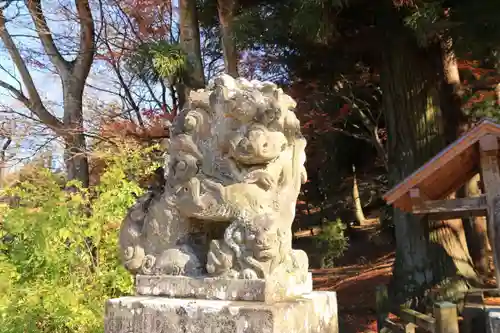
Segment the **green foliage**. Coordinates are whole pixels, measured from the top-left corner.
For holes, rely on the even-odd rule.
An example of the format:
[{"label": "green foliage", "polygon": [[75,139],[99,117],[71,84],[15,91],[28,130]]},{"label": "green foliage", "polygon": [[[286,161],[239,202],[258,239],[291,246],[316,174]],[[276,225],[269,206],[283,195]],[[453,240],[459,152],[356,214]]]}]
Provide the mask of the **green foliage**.
[{"label": "green foliage", "polygon": [[439,33],[442,28],[443,20],[441,19],[443,10],[440,2],[423,2],[416,6],[414,11],[404,19],[405,25],[406,25],[415,31],[417,39],[422,46],[426,46],[429,42],[429,40],[435,38],[437,33]]},{"label": "green foliage", "polygon": [[157,41],[155,42],[145,43],[139,46],[126,60],[127,66],[130,71],[140,76],[147,81],[152,82],[158,82],[161,78],[173,80],[183,75],[184,72],[189,69],[189,63],[186,55],[179,45],[170,43],[165,41]]},{"label": "green foliage", "polygon": [[338,219],[333,222],[329,222],[325,223],[322,229],[321,233],[314,237],[318,248],[323,250],[322,267],[332,267],[334,264],[334,260],[342,256],[344,252],[348,247],[348,238],[344,234],[346,227],[341,221],[342,220]]},{"label": "green foliage", "polygon": [[477,121],[483,118],[489,118],[496,122],[500,122],[500,107],[497,103],[495,95],[488,96],[477,99],[475,95],[484,96],[484,92],[479,92],[474,95],[467,97],[466,102],[464,109],[464,113],[473,119]]},{"label": "green foliage", "polygon": [[74,183],[79,190],[70,192],[61,187],[60,178],[46,169],[35,169],[31,178],[23,181],[12,188],[6,189],[4,195],[18,198],[18,205],[12,207],[0,206],[0,325],[3,333],[43,332],[58,333],[69,332],[78,333],[103,332],[103,306],[106,299],[130,293],[132,289],[132,278],[121,265],[118,256],[118,230],[126,211],[135,201],[134,195],[140,195],[142,191],[135,179],[128,176],[133,173],[139,177],[151,170],[146,165],[148,151],[125,150],[102,153],[101,159],[108,165],[98,185],[87,190]]},{"label": "green foliage", "polygon": [[497,14],[500,9],[500,3],[497,1],[478,1],[456,0],[452,8],[450,19],[457,24],[450,32],[453,38],[457,42],[454,46],[456,51],[459,56],[465,55],[471,51],[477,59],[500,47],[500,16]]},{"label": "green foliage", "polygon": [[238,40],[245,40],[249,45],[262,44],[276,45],[283,44],[292,45],[297,38],[322,42],[326,41],[328,37],[335,33],[335,24],[332,24],[338,11],[352,2],[351,0],[299,0],[267,1],[263,1],[251,2],[251,6],[246,7],[241,9],[241,12],[237,15],[236,34]]},{"label": "green foliage", "polygon": [[153,60],[153,65],[156,70],[161,76],[165,78],[169,78],[175,76],[180,76],[186,70],[188,66],[188,62],[186,54],[176,45],[165,43],[158,42],[151,48],[151,52]]}]

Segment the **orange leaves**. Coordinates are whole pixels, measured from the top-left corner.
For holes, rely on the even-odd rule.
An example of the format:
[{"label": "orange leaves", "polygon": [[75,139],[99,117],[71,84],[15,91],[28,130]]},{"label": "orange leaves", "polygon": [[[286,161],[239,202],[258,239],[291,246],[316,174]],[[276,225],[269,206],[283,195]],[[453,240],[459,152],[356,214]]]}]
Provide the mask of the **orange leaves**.
[{"label": "orange leaves", "polygon": [[170,1],[162,0],[122,0],[120,4],[125,12],[128,14],[137,27],[142,39],[150,39],[158,40],[168,38],[170,34],[172,11],[172,5]]},{"label": "orange leaves", "polygon": [[141,141],[149,141],[168,137],[168,123],[172,122],[177,113],[177,109],[173,108],[171,112],[167,112],[167,106],[164,105],[162,108],[156,109],[144,109],[140,111],[143,118],[144,126],[142,126],[131,120],[117,119],[103,120],[100,129],[100,136],[107,138],[132,138]]},{"label": "orange leaves", "polygon": [[473,107],[475,104],[483,102],[488,99],[494,99],[495,97],[495,92],[493,91],[479,91],[476,93],[470,98],[467,101],[464,105],[464,108],[468,109]]},{"label": "orange leaves", "polygon": [[495,70],[492,69],[480,68],[480,62],[476,60],[464,60],[462,59],[457,61],[457,65],[459,70],[469,71],[474,77],[477,80],[481,79],[482,77],[486,75],[495,73]]},{"label": "orange leaves", "polygon": [[95,58],[97,60],[102,60],[107,62],[111,64],[114,64],[118,62],[120,57],[124,55],[125,53],[125,49],[120,49],[122,50],[116,51],[111,50],[105,53],[96,53]]},{"label": "orange leaves", "polygon": [[415,1],[413,0],[393,0],[393,2],[394,6],[399,7],[411,7],[415,6]]},{"label": "orange leaves", "polygon": [[464,109],[482,108],[482,103],[490,104],[490,102],[496,100],[495,88],[500,82],[500,76],[495,69],[487,68],[482,68],[482,63],[477,60],[457,59],[457,65],[462,74],[465,79],[462,80],[462,84],[468,88],[472,92],[471,95],[467,96],[463,105]]},{"label": "orange leaves", "polygon": [[132,138],[141,141],[146,141],[168,137],[168,131],[164,123],[158,121],[150,124],[146,127],[140,126],[129,120],[115,120],[103,124],[101,127],[100,134],[103,137],[110,139],[114,138],[118,139],[123,138]]}]

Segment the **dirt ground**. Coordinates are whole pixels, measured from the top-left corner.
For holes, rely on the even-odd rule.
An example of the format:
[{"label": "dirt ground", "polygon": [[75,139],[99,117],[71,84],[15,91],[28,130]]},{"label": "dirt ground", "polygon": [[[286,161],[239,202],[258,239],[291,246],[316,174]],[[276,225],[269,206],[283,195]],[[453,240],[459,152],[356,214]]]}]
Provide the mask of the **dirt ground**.
[{"label": "dirt ground", "polygon": [[342,258],[338,261],[339,267],[328,269],[312,269],[314,285],[314,290],[336,291],[338,299],[340,333],[359,333],[376,332],[375,293],[376,286],[382,284],[388,284],[390,279],[394,260],[394,252],[393,245],[389,243],[381,244],[376,244],[365,239],[360,239],[353,242]]},{"label": "dirt ground", "polygon": [[[392,269],[395,257],[394,244],[390,235],[379,233],[379,225],[372,224],[371,226],[361,227],[349,236],[350,246],[343,256],[336,261],[336,267],[327,269],[312,269],[314,285],[314,290],[333,291],[337,292],[339,315],[339,323],[340,333],[373,333],[377,331],[376,322],[375,299],[375,289],[377,285],[388,284],[392,275]],[[493,288],[496,284],[493,272],[493,259],[490,255],[490,265],[491,277],[486,281],[486,285]],[[500,297],[489,297],[484,300],[487,305],[500,305]],[[304,249],[314,258],[316,249],[306,246]],[[314,263],[310,266],[314,267]]]},{"label": "dirt ground", "polygon": [[339,324],[341,333],[358,333],[376,331],[375,296],[375,287],[380,284],[387,284],[390,278],[394,257],[394,253],[389,253],[374,262],[369,264],[341,267],[333,269],[313,270],[315,290],[323,290],[336,291],[337,293],[339,308]]}]

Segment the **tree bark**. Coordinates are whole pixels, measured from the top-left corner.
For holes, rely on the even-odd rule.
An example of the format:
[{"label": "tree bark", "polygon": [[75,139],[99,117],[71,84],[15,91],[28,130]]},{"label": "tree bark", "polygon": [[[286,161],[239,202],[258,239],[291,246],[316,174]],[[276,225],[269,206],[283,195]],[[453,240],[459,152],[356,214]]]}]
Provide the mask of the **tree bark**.
[{"label": "tree bark", "polygon": [[445,144],[450,144],[468,130],[469,120],[462,109],[462,97],[464,93],[460,78],[459,72],[451,38],[444,37],[440,44],[441,54],[441,67],[439,62],[436,68],[441,69],[442,77],[440,95],[440,105],[443,116],[444,133],[445,139]]},{"label": "tree bark", "polygon": [[5,137],[5,138],[2,143],[1,141],[0,156],[0,189],[4,188],[6,174],[7,164],[7,151],[12,141],[11,137]]},{"label": "tree bark", "polygon": [[[451,38],[445,37],[441,40],[442,63],[441,105],[446,145],[449,145],[466,132],[470,128],[469,119],[462,109],[462,103],[463,89],[460,78],[459,72]],[[479,273],[486,273],[488,270],[488,238],[487,234],[486,221],[484,217],[462,218],[465,233],[467,246],[474,266]],[[467,182],[462,189],[458,192],[458,196],[464,197],[471,196],[477,196],[481,194],[477,183],[479,180],[479,174]]]},{"label": "tree bark", "polygon": [[183,82],[181,82],[176,85],[176,89],[178,93],[178,99],[179,109],[181,110],[188,99],[189,95],[191,89],[199,89],[204,88],[205,82],[200,42],[200,34],[197,9],[195,0],[179,0],[180,16],[180,44],[183,50],[186,52],[189,64],[189,69],[184,77]]},{"label": "tree bark", "polygon": [[[440,47],[419,48],[411,32],[393,21],[384,42],[384,50],[382,56],[381,82],[383,94],[383,108],[385,113],[388,136],[388,157],[390,185],[394,186],[431,158],[444,147],[442,132],[442,121],[439,108],[439,79],[436,64],[440,56]],[[463,229],[460,220],[431,222],[395,209],[393,214],[396,239],[396,259],[393,277],[390,288],[392,297],[397,304],[405,303],[411,306],[417,307],[424,304],[426,291],[438,285],[446,287],[463,289],[467,287],[467,280],[475,278],[475,274],[470,263],[468,251],[464,242]],[[391,33],[398,30],[398,34]]]},{"label": "tree bark", "polygon": [[[490,247],[487,229],[486,217],[472,217],[463,219],[464,226],[467,243],[471,258],[477,271],[481,274],[486,274],[489,270],[489,265],[488,252],[490,251]],[[464,187],[464,197],[476,197],[482,194],[478,184],[480,180],[480,175],[478,174],[470,179]]]},{"label": "tree bark", "polygon": [[57,48],[43,12],[41,0],[26,0],[25,2],[39,38],[46,54],[60,78],[63,90],[63,105],[64,113],[62,121],[49,112],[42,100],[36,87],[26,64],[5,25],[4,13],[0,9],[0,35],[20,75],[27,92],[27,97],[23,92],[4,81],[0,81],[0,86],[8,90],[31,111],[48,127],[65,141],[65,160],[68,180],[79,180],[85,188],[89,185],[89,173],[83,124],[83,114],[82,103],[84,86],[92,64],[95,51],[95,38],[94,23],[88,0],[79,0],[75,2],[78,22],[80,28],[79,35],[79,43],[76,57],[71,61],[65,59]]},{"label": "tree bark", "polygon": [[352,168],[353,170],[353,192],[352,190],[353,198],[353,203],[354,211],[356,219],[359,224],[359,225],[363,225],[366,219],[365,218],[362,205],[358,186],[355,168],[354,164]]},{"label": "tree bark", "polygon": [[89,186],[89,165],[87,156],[85,136],[83,126],[82,103],[83,87],[78,80],[76,81],[71,77],[63,79],[63,89],[64,117],[63,121],[68,133],[64,136],[65,148],[65,164],[67,172],[67,176],[69,180],[79,180],[84,188]]},{"label": "tree bark", "polygon": [[238,77],[238,54],[233,31],[235,10],[237,5],[237,0],[218,0],[218,14],[222,36],[222,45],[224,57],[225,69],[226,73],[234,77]]}]

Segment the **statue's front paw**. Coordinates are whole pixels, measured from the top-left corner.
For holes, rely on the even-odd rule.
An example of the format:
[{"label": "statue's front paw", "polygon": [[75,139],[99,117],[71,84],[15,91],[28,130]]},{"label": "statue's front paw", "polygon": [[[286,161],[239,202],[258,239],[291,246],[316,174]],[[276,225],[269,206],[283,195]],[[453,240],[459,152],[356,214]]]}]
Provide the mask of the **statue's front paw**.
[{"label": "statue's front paw", "polygon": [[240,271],[240,279],[258,279],[258,275],[257,274],[254,270],[250,269],[246,268],[248,269],[244,269],[241,273]]},{"label": "statue's front paw", "polygon": [[265,190],[269,190],[274,184],[274,181],[272,176],[268,173],[264,171],[254,171],[250,176],[245,179],[246,184],[247,183],[254,183],[258,185],[260,187]]},{"label": "statue's front paw", "polygon": [[156,257],[152,255],[148,254],[143,258],[141,269],[143,274],[147,275],[151,275],[155,273],[155,271]]},{"label": "statue's front paw", "polygon": [[200,274],[202,270],[202,266],[196,255],[190,251],[186,249],[180,248],[172,248],[164,251],[156,262],[157,271],[162,274],[169,275],[175,275],[196,276]]}]

